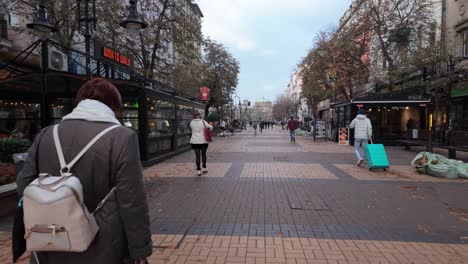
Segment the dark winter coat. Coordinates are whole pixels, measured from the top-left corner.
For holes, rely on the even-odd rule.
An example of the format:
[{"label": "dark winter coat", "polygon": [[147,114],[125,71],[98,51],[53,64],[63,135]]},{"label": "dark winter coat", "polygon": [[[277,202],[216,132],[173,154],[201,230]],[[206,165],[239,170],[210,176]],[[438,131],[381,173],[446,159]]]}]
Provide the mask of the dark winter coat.
[{"label": "dark winter coat", "polygon": [[[109,192],[115,186],[117,191],[95,216],[100,229],[95,239],[87,251],[80,253],[66,253],[60,252],[38,253],[40,264],[91,264],[122,263],[122,259],[129,256],[136,260],[150,256],[152,252],[152,245],[147,201],[144,191],[142,169],[139,156],[138,138],[134,132],[124,127],[120,127],[111,131],[96,142],[93,146],[71,170],[79,178],[83,186],[84,203],[90,212],[94,211],[98,204]],[[17,180],[19,194],[22,195],[25,187],[37,177],[36,166],[36,153],[38,153],[38,172],[59,175],[59,163],[53,139],[53,130],[51,126],[41,131],[30,149],[30,154]],[[69,120],[61,123],[59,127],[59,136],[62,146],[66,163],[70,162],[87,143],[100,132],[113,124],[100,122],[92,122],[81,120]]]}]

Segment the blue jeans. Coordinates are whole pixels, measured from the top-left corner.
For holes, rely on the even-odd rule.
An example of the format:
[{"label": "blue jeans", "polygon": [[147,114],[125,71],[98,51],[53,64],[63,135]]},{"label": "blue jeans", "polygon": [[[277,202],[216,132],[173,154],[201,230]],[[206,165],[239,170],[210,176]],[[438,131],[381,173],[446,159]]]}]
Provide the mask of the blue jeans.
[{"label": "blue jeans", "polygon": [[295,141],[295,130],[290,130],[290,133],[291,141]]},{"label": "blue jeans", "polygon": [[[358,159],[359,160],[363,159],[364,161],[366,157],[365,154],[365,149],[368,143],[367,139],[355,139],[354,146],[355,154]],[[362,155],[361,156],[360,150],[361,144],[363,149],[364,150]]]}]

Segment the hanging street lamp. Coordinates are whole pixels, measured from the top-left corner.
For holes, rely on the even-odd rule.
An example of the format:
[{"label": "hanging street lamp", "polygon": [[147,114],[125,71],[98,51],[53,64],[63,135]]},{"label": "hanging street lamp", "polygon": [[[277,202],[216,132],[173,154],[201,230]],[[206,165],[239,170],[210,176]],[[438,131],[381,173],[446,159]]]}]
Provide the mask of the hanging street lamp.
[{"label": "hanging street lamp", "polygon": [[120,26],[126,29],[131,35],[135,35],[141,30],[147,28],[148,25],[138,16],[137,5],[137,0],[129,0],[130,6],[128,6],[128,9],[129,13],[126,19],[121,22],[120,21]]},{"label": "hanging street lamp", "polygon": [[33,30],[40,38],[42,40],[48,39],[51,33],[57,32],[57,29],[49,22],[47,14],[47,9],[45,4],[45,0],[41,0],[38,4],[38,12],[32,23],[27,24],[27,27]]}]

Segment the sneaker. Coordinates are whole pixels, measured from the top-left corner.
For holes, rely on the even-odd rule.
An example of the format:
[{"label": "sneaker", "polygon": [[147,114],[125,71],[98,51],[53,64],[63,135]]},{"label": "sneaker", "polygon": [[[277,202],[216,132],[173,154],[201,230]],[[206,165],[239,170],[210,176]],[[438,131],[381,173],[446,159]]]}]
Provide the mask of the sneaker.
[{"label": "sneaker", "polygon": [[359,168],[362,164],[364,160],[363,159],[359,159],[358,163],[357,161],[357,165]]},{"label": "sneaker", "polygon": [[202,171],[201,170],[197,170],[197,176],[201,176],[202,175]]},{"label": "sneaker", "polygon": [[203,168],[202,170],[203,174],[209,173],[208,172],[207,168]]}]

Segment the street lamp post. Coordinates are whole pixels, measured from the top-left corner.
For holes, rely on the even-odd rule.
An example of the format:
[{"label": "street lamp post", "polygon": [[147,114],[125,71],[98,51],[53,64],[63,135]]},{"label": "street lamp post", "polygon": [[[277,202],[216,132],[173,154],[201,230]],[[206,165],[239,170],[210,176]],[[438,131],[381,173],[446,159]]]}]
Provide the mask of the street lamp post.
[{"label": "street lamp post", "polygon": [[239,96],[234,96],[234,98],[238,98],[239,102],[238,107],[239,105],[239,121],[243,120],[242,119],[241,112],[242,114],[241,110],[242,112],[241,105],[241,100]]},{"label": "street lamp post", "polygon": [[41,40],[41,84],[42,88],[40,112],[41,114],[41,127],[47,127],[50,114],[48,110],[47,93],[47,80],[46,76],[49,65],[48,64],[48,39],[51,33],[58,31],[49,21],[47,17],[47,10],[45,0],[40,0],[38,4],[38,11],[37,15],[32,23],[27,24],[27,27],[35,31]]}]

